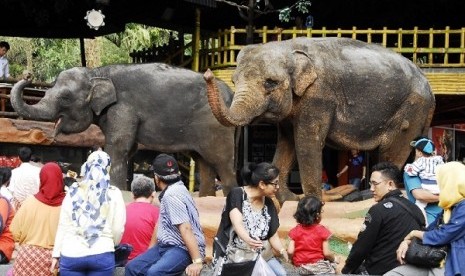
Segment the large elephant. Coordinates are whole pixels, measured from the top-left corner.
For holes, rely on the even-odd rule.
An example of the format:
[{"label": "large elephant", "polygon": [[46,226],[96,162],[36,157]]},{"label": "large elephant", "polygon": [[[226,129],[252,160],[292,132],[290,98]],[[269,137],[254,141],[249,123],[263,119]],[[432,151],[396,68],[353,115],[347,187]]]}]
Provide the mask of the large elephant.
[{"label": "large elephant", "polygon": [[[105,136],[104,148],[112,158],[111,178],[113,184],[121,188],[126,189],[127,160],[129,155],[135,152],[138,143],[143,144],[146,148],[164,152],[190,151],[200,171],[200,196],[215,195],[215,177],[217,173],[222,181],[224,191],[226,195],[232,187],[237,185],[234,166],[235,146],[235,128],[222,126],[212,114],[208,104],[204,79],[200,73],[159,63],[144,64],[112,65],[94,69],[78,67],[63,71],[59,74],[53,87],[46,91],[45,96],[36,105],[27,105],[22,98],[22,90],[29,82],[22,80],[15,84],[11,92],[11,101],[14,108],[23,118],[36,120],[56,121],[55,133],[76,133],[86,130],[92,122],[98,124]],[[232,99],[232,92],[225,83],[220,83],[221,97],[229,104]]]},{"label": "large elephant", "polygon": [[307,194],[321,195],[322,151],[325,144],[341,149],[379,150],[380,159],[391,161],[401,167],[410,153],[409,142],[420,134],[426,134],[435,108],[435,100],[427,79],[417,66],[399,54],[380,46],[350,39],[340,38],[297,38],[292,40],[247,46],[241,50],[237,58],[237,67],[232,77],[236,89],[231,107],[227,107],[218,95],[217,87],[212,75],[208,70],[204,75],[206,80],[210,106],[217,119],[223,124],[229,126],[241,126],[261,120],[277,123],[278,137],[276,150],[273,162],[281,169],[281,185],[278,195],[280,201],[297,198],[289,190],[285,182],[292,164],[297,158],[303,191]]}]

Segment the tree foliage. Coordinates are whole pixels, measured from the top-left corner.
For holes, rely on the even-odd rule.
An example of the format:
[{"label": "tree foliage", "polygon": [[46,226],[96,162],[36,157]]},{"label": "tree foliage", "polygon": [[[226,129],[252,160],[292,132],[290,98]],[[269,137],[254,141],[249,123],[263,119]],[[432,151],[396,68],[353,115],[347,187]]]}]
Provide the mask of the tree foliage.
[{"label": "tree foliage", "polygon": [[[10,65],[10,73],[13,78],[17,79],[21,77],[23,71],[27,69],[33,72],[34,81],[43,82],[52,82],[60,72],[67,69],[81,65],[81,59],[80,44],[78,39],[54,39],[32,38],[0,37],[0,40],[8,41],[10,45],[10,50],[7,55]],[[130,63],[130,59],[129,52],[160,45],[167,44],[171,36],[177,36],[168,30],[137,24],[127,24],[126,28],[124,32],[118,33],[96,38],[92,41],[86,39],[86,60],[92,60],[91,66],[100,66],[119,63]],[[92,47],[87,47],[91,43]]]}]

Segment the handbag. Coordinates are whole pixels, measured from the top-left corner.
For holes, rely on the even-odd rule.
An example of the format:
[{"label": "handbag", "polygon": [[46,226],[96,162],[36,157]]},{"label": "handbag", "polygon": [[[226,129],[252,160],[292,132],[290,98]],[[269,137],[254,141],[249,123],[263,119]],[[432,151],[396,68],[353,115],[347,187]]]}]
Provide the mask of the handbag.
[{"label": "handbag", "polygon": [[133,249],[133,247],[131,244],[127,244],[123,243],[116,246],[115,247],[114,255],[115,257],[115,267],[123,267],[127,264],[128,260],[128,258]]},{"label": "handbag", "polygon": [[[419,267],[430,268],[434,268],[439,267],[447,255],[448,247],[447,245],[438,246],[424,245],[420,239],[413,237],[405,255],[405,261],[410,264],[415,265]],[[396,198],[392,198],[404,208],[420,225],[424,226],[421,220],[406,206],[402,202]],[[440,226],[442,219],[437,219],[437,225],[434,226],[437,228]]]},{"label": "handbag", "polygon": [[426,268],[435,268],[440,266],[442,261],[446,258],[447,254],[448,248],[447,246],[438,246],[424,245],[421,240],[416,237],[412,239],[410,244],[406,252],[405,259],[407,263]]},{"label": "handbag", "polygon": [[247,276],[251,276],[257,261],[259,254],[251,249],[245,248],[240,248],[232,246],[233,236],[234,238],[235,233],[232,227],[229,230],[230,236],[228,244],[226,248],[220,243],[215,236],[214,242],[217,246],[221,252],[219,257],[214,264],[213,271],[214,271],[213,275],[218,276],[233,276],[238,275]]}]

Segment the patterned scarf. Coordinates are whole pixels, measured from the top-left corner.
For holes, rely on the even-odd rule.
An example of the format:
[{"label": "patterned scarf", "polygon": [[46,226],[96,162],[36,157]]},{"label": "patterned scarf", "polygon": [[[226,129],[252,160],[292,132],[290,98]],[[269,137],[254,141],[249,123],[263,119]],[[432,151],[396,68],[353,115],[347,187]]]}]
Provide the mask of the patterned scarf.
[{"label": "patterned scarf", "polygon": [[72,200],[72,219],[74,224],[78,229],[78,234],[84,237],[89,247],[92,246],[101,234],[106,222],[109,210],[109,199],[107,192],[110,185],[109,168],[110,170],[110,158],[108,154],[100,150],[92,153],[88,158],[85,164],[85,173],[82,181],[72,185],[69,192]]},{"label": "patterned scarf", "polygon": [[440,189],[439,199],[439,203],[438,205],[444,209],[444,214],[443,218],[445,223],[449,222],[451,215],[453,206],[465,199],[465,165],[459,162],[449,162],[437,167],[437,182]]}]

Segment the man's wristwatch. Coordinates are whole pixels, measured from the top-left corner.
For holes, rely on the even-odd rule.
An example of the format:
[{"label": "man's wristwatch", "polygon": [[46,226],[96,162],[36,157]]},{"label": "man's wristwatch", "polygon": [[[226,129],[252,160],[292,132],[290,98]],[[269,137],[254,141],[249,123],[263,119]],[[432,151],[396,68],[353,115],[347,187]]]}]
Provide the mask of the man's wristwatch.
[{"label": "man's wristwatch", "polygon": [[203,264],[203,262],[202,258],[195,258],[197,259],[193,259],[192,262],[194,264]]}]

